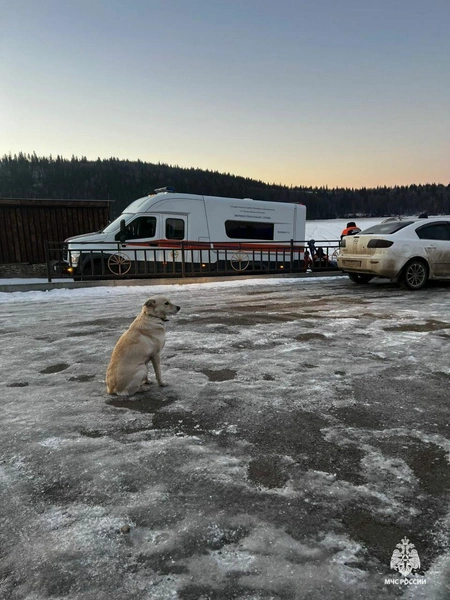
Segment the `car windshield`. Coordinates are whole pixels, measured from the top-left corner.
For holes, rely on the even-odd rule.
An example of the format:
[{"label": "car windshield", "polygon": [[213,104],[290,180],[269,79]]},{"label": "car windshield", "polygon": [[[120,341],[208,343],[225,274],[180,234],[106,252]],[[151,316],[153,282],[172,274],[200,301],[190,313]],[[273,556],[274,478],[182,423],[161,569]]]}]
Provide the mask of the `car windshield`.
[{"label": "car windshield", "polygon": [[414,221],[389,221],[391,222],[381,223],[373,226],[361,232],[360,235],[383,234],[393,234],[397,232],[405,227],[414,223]]},{"label": "car windshield", "polygon": [[129,221],[130,217],[134,216],[131,214],[123,213],[102,230],[103,233],[108,233],[118,231],[120,227],[120,221],[124,219],[127,223]]}]

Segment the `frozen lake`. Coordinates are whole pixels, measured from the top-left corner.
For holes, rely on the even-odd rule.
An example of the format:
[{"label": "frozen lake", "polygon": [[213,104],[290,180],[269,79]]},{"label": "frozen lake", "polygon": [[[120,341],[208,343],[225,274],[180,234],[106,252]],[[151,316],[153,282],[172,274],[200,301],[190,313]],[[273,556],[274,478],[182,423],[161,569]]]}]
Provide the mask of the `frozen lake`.
[{"label": "frozen lake", "polygon": [[324,240],[332,241],[341,239],[340,238],[341,233],[346,226],[348,222],[353,220],[362,230],[381,222],[384,218],[364,218],[360,219],[338,219],[306,221],[306,240],[313,239],[317,241]]}]

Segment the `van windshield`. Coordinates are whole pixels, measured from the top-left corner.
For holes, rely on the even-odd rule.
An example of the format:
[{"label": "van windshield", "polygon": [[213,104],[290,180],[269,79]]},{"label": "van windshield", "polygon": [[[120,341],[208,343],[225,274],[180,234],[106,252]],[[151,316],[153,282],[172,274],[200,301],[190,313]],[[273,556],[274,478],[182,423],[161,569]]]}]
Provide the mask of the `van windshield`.
[{"label": "van windshield", "polygon": [[134,214],[123,213],[112,222],[106,227],[101,231],[104,233],[108,233],[118,231],[120,228],[120,221],[124,219],[126,223],[127,222],[128,222],[133,215],[134,217]]}]

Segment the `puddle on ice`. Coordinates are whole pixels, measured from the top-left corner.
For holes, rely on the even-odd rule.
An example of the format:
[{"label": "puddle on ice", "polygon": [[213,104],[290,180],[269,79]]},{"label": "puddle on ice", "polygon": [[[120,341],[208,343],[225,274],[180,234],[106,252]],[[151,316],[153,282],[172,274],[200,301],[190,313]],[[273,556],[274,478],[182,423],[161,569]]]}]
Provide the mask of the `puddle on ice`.
[{"label": "puddle on ice", "polygon": [[324,340],[328,337],[323,334],[317,333],[311,332],[313,333],[306,333],[297,335],[294,339],[298,341],[305,341],[320,340]]},{"label": "puddle on ice", "polygon": [[448,496],[450,493],[450,465],[448,461],[447,452],[435,444],[424,442],[415,438],[406,438],[401,446],[392,440],[380,440],[380,445],[384,453],[394,457],[398,457],[405,461],[417,478],[423,491],[436,497],[443,496]]},{"label": "puddle on ice", "polygon": [[290,478],[284,471],[281,460],[277,457],[264,456],[252,460],[248,466],[248,478],[257,485],[263,486],[267,488],[280,488],[284,486]]},{"label": "puddle on ice", "polygon": [[382,564],[386,562],[386,557],[390,557],[396,546],[405,534],[404,527],[393,523],[389,523],[385,520],[376,519],[370,512],[358,507],[353,507],[344,511],[341,517],[342,522],[350,533],[351,537],[364,545],[367,549],[370,557],[379,559]]},{"label": "puddle on ice", "polygon": [[82,429],[78,431],[80,435],[91,438],[97,438],[101,437],[105,435],[105,433],[95,429]]},{"label": "puddle on ice", "polygon": [[153,428],[158,429],[164,429],[171,430],[176,434],[181,433],[185,435],[196,436],[210,429],[211,425],[212,424],[197,414],[197,416],[192,413],[181,411],[162,411],[155,414],[153,418]]},{"label": "puddle on ice", "polygon": [[349,426],[354,427],[360,427],[372,429],[383,429],[384,425],[384,421],[375,415],[364,406],[355,404],[355,405],[340,407],[332,407],[332,414]]},{"label": "puddle on ice", "polygon": [[[153,395],[152,391],[146,391],[131,397],[115,397],[107,401],[106,404],[114,407],[136,411],[144,413],[156,413],[162,408],[169,405],[178,400],[178,397],[171,392],[170,394]],[[151,385],[156,386],[156,383]]]},{"label": "puddle on ice", "polygon": [[40,371],[39,372],[39,373],[44,374],[51,374],[60,372],[65,370],[69,368],[70,366],[69,364],[63,363],[59,363],[57,364],[51,365],[47,367]]},{"label": "puddle on ice", "polygon": [[441,321],[438,320],[430,319],[425,321],[425,323],[408,323],[398,324],[387,327],[383,327],[384,331],[397,332],[428,332],[439,331],[443,329],[450,329],[450,323]]},{"label": "puddle on ice", "polygon": [[237,373],[234,369],[223,369],[219,370],[207,369],[201,369],[200,372],[207,376],[209,380],[215,382],[219,382],[231,380],[235,378]]}]

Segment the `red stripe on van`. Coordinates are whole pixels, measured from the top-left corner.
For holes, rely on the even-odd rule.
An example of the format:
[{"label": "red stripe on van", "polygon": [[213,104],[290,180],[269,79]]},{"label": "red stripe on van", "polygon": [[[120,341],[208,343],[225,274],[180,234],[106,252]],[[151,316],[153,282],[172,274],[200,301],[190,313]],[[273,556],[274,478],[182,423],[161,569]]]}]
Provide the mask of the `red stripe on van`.
[{"label": "red stripe on van", "polygon": [[[181,246],[188,250],[246,250],[250,251],[254,250],[261,251],[286,251],[291,249],[290,242],[282,243],[278,242],[274,243],[242,242],[205,242],[185,240],[181,241],[175,240],[160,239],[149,242],[126,242],[123,246],[147,247],[169,249],[181,249]],[[305,246],[293,244],[292,249],[296,251],[303,251]]]}]

